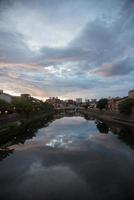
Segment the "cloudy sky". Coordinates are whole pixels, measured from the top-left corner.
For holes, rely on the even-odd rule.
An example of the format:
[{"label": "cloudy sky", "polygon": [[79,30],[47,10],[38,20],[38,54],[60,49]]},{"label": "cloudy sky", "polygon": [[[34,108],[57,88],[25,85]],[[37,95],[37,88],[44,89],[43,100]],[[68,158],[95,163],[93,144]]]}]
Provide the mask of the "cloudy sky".
[{"label": "cloudy sky", "polygon": [[43,98],[51,96],[57,96],[63,98],[75,98],[79,97],[88,98],[98,98],[112,96],[126,96],[129,89],[134,89],[134,0],[58,0],[0,0],[0,88],[12,94],[29,93],[34,96]]}]

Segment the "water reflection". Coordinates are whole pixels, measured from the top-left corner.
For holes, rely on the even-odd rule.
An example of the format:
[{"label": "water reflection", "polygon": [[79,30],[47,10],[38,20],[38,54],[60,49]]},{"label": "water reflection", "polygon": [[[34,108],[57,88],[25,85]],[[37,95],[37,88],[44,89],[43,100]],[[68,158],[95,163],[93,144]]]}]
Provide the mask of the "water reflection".
[{"label": "water reflection", "polygon": [[42,118],[41,120],[37,120],[29,123],[25,123],[19,126],[9,126],[8,129],[3,131],[3,133],[1,133],[0,142],[0,161],[4,159],[8,156],[14,152],[14,149],[12,149],[8,148],[8,147],[19,144],[24,144],[26,140],[32,139],[32,138],[36,136],[36,134],[35,134],[38,130],[39,129],[43,127],[43,128],[48,126],[51,121],[53,121],[53,117],[48,117],[50,118]]},{"label": "water reflection", "polygon": [[109,128],[104,122],[96,121],[96,126],[100,133],[105,133],[106,135],[109,131]]},{"label": "water reflection", "polygon": [[1,161],[7,157],[8,155],[9,157],[11,153],[12,154],[14,150],[15,149],[4,148],[2,149],[0,149],[0,161]]},{"label": "water reflection", "polygon": [[116,126],[112,124],[109,124],[109,125],[103,122],[97,121],[96,122],[96,126],[100,133],[104,134],[108,134],[109,130],[110,131],[114,134],[118,136],[118,139],[122,140],[122,141],[132,149],[134,149],[134,132],[133,127],[129,126],[118,126],[118,128],[116,124]]},{"label": "water reflection", "polygon": [[[42,128],[46,127],[50,124],[49,123],[56,119],[60,119],[64,116],[60,114],[50,118],[46,120],[43,119],[29,124],[24,124],[19,127],[12,127],[7,130],[7,132],[4,132],[3,136],[1,136],[0,141],[0,161],[11,155],[14,151],[14,149],[12,149],[8,148],[8,147],[19,144],[23,144],[30,139],[31,139],[36,136],[37,131]],[[111,124],[107,124],[103,122],[96,120],[95,121],[92,117],[91,120],[88,116],[88,118],[84,118],[89,121],[93,121],[93,124],[95,124],[98,131],[102,134],[107,134],[111,132],[115,135],[117,135],[118,139],[122,141],[132,149],[134,149],[134,135],[133,128],[131,127],[123,126],[119,126]],[[57,147],[61,147],[67,145],[72,144],[73,134],[68,133],[68,131],[67,132],[67,133],[59,135],[53,136],[50,133],[49,135],[51,139],[48,143],[44,144],[47,146],[56,148]],[[82,136],[81,131],[79,135],[75,132],[74,135],[75,139],[77,134],[77,139],[81,139],[85,136],[84,132]],[[69,130],[68,129],[68,123],[66,127],[64,123],[64,130],[65,130]],[[72,115],[68,115],[69,118]],[[91,123],[89,128],[91,129]],[[88,132],[88,128],[86,131]],[[78,132],[79,134],[79,129]]]},{"label": "water reflection", "polygon": [[121,140],[126,144],[132,149],[134,149],[134,131],[132,127],[119,127],[121,128],[116,127],[112,127],[111,129],[112,133],[113,133],[115,134],[119,137],[117,138]]},{"label": "water reflection", "polygon": [[49,125],[49,121],[41,121],[23,125],[16,128],[11,128],[11,133],[7,133],[10,137],[12,132],[15,136],[9,140],[9,137],[3,139],[3,144],[1,139],[0,164],[0,199],[15,200],[34,200],[38,199],[43,200],[45,199],[50,200],[84,200],[108,200],[119,200],[134,199],[134,194],[133,190],[134,178],[133,172],[134,166],[134,151],[132,150],[134,141],[131,127],[121,127],[100,122],[101,121],[87,120],[81,117],[65,117],[61,118],[60,116]]}]

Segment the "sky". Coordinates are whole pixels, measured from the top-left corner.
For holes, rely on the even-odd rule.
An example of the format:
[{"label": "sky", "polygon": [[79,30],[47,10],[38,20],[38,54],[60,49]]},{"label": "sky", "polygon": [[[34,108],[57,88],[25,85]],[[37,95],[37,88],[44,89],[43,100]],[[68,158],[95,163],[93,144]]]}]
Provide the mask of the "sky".
[{"label": "sky", "polygon": [[134,88],[134,0],[57,0],[0,0],[0,88],[9,93],[15,95],[22,93],[28,93],[36,97],[44,99],[48,97],[57,96],[64,99],[81,97],[86,98],[99,98],[111,96],[113,97],[120,96],[126,96],[128,91]]}]

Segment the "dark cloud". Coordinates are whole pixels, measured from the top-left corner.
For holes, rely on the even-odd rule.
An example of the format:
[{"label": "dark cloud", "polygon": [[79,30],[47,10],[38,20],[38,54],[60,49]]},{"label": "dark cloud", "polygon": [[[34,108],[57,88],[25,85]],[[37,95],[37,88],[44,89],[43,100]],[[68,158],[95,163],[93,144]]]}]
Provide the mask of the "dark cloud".
[{"label": "dark cloud", "polygon": [[22,63],[25,62],[29,62],[27,61],[31,59],[33,53],[31,52],[27,46],[23,41],[24,41],[23,35],[22,35],[18,33],[8,32],[4,31],[0,31],[0,61],[3,62],[14,62],[12,63],[18,62]]},{"label": "dark cloud", "polygon": [[95,70],[95,72],[93,73],[106,77],[113,76],[117,76],[126,75],[133,71],[134,71],[134,58],[129,58],[129,57],[123,60],[115,62],[117,63],[112,63],[106,64],[99,69]]}]

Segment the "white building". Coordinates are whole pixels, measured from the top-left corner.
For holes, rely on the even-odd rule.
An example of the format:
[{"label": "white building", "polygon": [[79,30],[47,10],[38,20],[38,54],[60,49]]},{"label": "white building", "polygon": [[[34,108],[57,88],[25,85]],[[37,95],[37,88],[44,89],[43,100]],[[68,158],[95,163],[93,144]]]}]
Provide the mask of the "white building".
[{"label": "white building", "polygon": [[12,99],[12,96],[3,92],[3,90],[0,90],[0,99],[5,101],[9,103],[11,103]]}]

